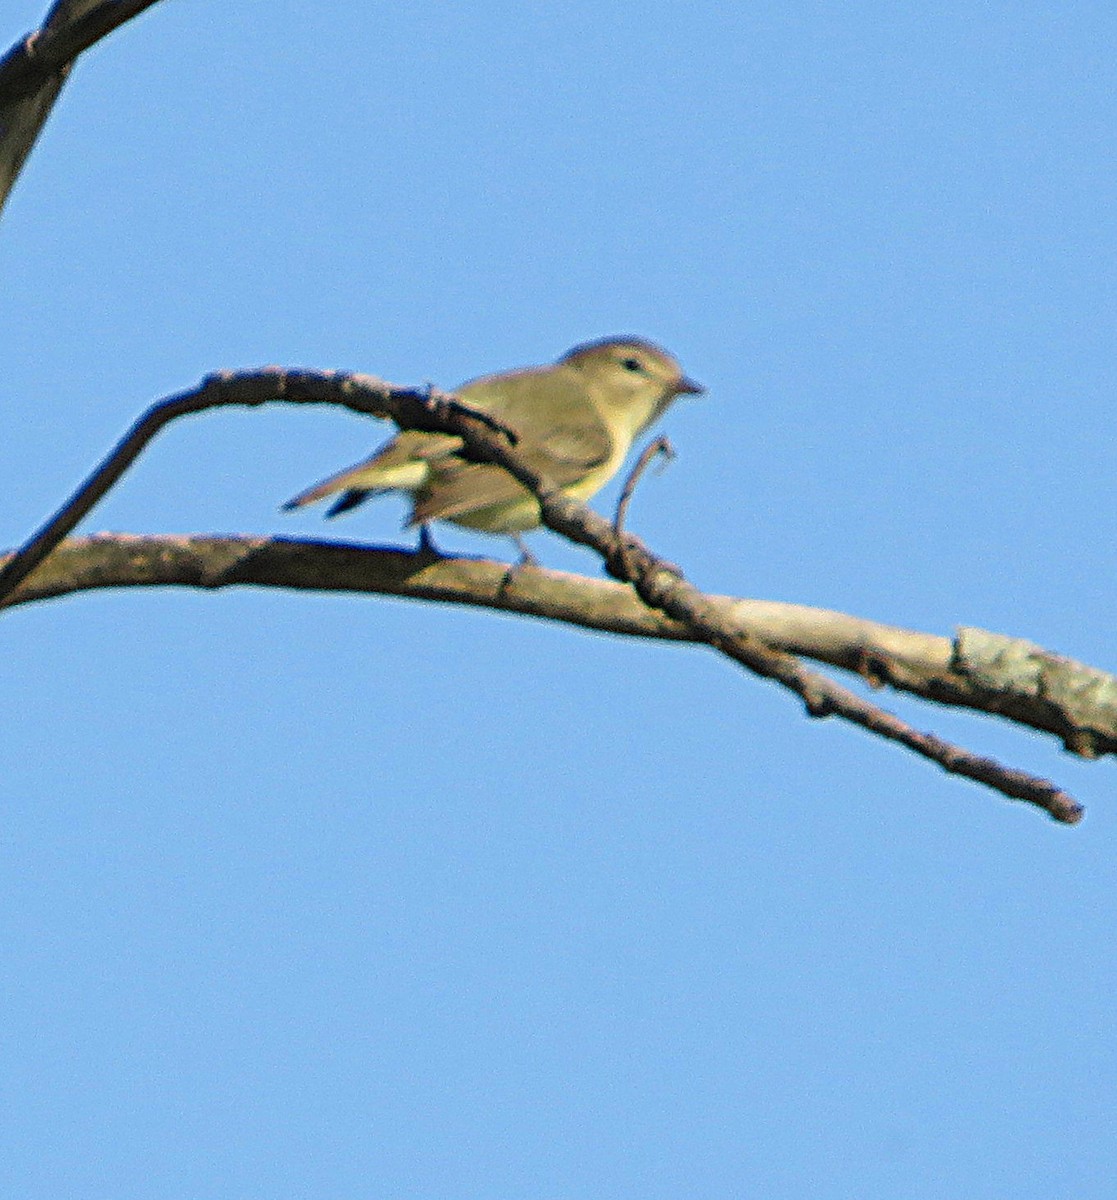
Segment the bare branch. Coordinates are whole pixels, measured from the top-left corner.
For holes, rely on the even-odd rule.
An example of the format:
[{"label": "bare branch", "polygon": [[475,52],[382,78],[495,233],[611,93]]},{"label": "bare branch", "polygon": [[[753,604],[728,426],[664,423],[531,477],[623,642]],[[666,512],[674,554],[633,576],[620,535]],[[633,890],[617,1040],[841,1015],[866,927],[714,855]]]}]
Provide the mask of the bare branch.
[{"label": "bare branch", "polygon": [[[64,542],[9,598],[10,607],[91,589],[178,585],[212,589],[242,585],[386,595],[496,609],[620,635],[693,642],[701,640],[686,626],[643,604],[628,585],[537,567],[523,567],[510,575],[506,563],[490,559],[433,555],[428,552],[330,540],[240,536],[103,534]],[[1117,754],[1117,678],[1018,639],[965,627],[952,639],[807,605],[707,594],[727,629],[748,632],[768,645],[937,704],[982,711],[1060,738],[1069,751],[1087,759]]]},{"label": "bare branch", "polygon": [[76,2],[64,0],[53,8],[42,28],[14,45],[0,60],[0,105],[7,105],[24,98],[52,77],[66,70],[81,53],[119,27],[153,5],[158,0],[87,0]]},{"label": "bare branch", "polygon": [[[256,405],[272,400],[300,403],[337,403],[354,411],[392,418],[400,427],[440,431],[459,435],[479,458],[499,464],[538,497],[544,523],[554,531],[597,550],[613,573],[630,582],[643,604],[684,626],[693,638],[706,643],[761,677],[774,680],[799,696],[813,717],[836,715],[910,749],[948,770],[1042,808],[1057,820],[1073,824],[1083,813],[1075,801],[1050,782],[1010,768],[916,729],[821,674],[805,668],[794,655],[763,640],[755,630],[727,617],[724,602],[704,594],[687,582],[678,568],[655,556],[646,546],[549,484],[517,458],[512,431],[493,429],[494,421],[472,411],[451,396],[434,391],[397,388],[369,376],[272,369],[210,376],[199,388],[158,403],[143,416],[74,496],[0,571],[0,603],[4,602],[114,483],[161,428],[176,417],[225,405]],[[874,681],[887,677],[886,659],[862,671]],[[506,574],[501,589],[509,595]]]},{"label": "bare branch", "polygon": [[[429,390],[399,389],[369,376],[329,372],[287,371],[273,367],[257,371],[213,374],[197,388],[156,403],[139,419],[111,452],[62,507],[25,544],[0,571],[0,608],[14,589],[91,510],[165,425],[181,416],[230,405],[256,406],[271,401],[298,403],[333,403],[363,414],[393,418],[404,427],[436,430],[444,427],[444,421],[433,416],[466,409],[451,397]],[[476,415],[472,423],[486,427],[493,437],[498,426],[490,417]]]},{"label": "bare branch", "polygon": [[1074,799],[1047,780],[1016,770],[915,729],[824,676],[803,667],[795,657],[759,642],[749,631],[731,631],[719,617],[717,606],[686,580],[678,568],[653,554],[638,538],[617,531],[611,524],[543,479],[487,430],[452,414],[445,430],[460,435],[472,451],[503,467],[538,498],[544,525],[573,541],[592,547],[601,555],[613,576],[630,582],[643,602],[686,625],[697,637],[756,674],[775,681],[799,695],[810,715],[820,717],[834,715],[902,745],[940,765],[944,770],[973,779],[1010,797],[1035,804],[1063,823],[1076,823],[1084,812]]},{"label": "bare branch", "polygon": [[86,49],[153,4],[158,0],[57,0],[41,28],[15,44],[0,60],[0,211],[55,102],[74,60]]}]

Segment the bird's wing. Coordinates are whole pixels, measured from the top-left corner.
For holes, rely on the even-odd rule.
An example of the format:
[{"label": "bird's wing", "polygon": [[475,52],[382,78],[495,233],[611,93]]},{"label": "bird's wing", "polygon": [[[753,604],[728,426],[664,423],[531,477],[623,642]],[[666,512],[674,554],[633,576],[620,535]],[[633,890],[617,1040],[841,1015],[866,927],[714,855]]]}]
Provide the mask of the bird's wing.
[{"label": "bird's wing", "polygon": [[518,435],[516,450],[538,470],[556,482],[565,483],[608,461],[613,451],[613,440],[579,375],[570,369],[550,367],[482,379],[461,388],[457,394],[465,404],[489,412]]},{"label": "bird's wing", "polygon": [[437,519],[450,519],[494,506],[508,504],[527,497],[527,491],[502,468],[486,464],[466,463],[460,460],[454,468],[440,471],[429,479],[427,485],[416,495],[409,524],[418,524]]},{"label": "bird's wing", "polygon": [[[577,377],[569,381],[551,369],[546,404],[541,408],[531,372],[481,380],[458,391],[465,404],[475,404],[471,389],[484,385],[484,402],[475,405],[493,413],[519,437],[515,449],[524,462],[559,487],[574,484],[609,461],[615,443]],[[431,462],[427,483],[417,495],[411,523],[456,517],[525,498],[527,491],[500,466],[469,461],[456,453]]]}]

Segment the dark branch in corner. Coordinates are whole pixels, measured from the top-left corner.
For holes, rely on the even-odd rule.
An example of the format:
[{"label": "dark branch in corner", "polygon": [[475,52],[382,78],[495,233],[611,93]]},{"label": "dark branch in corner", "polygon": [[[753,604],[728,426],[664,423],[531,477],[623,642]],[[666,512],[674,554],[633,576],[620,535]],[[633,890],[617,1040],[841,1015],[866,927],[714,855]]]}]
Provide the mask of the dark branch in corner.
[{"label": "dark branch in corner", "polygon": [[42,28],[13,45],[0,60],[0,106],[12,104],[26,97],[52,78],[65,71],[80,54],[128,21],[155,4],[159,0],[98,0],[85,4],[62,1],[51,10]]},{"label": "dark branch in corner", "polygon": [[955,773],[1046,810],[1055,820],[1070,824],[1079,821],[1083,810],[1071,797],[1047,780],[1013,769],[918,730],[823,675],[805,668],[795,655],[771,647],[725,618],[718,604],[690,584],[679,569],[653,554],[638,538],[621,531],[582,504],[563,494],[518,460],[511,431],[494,428],[494,422],[442,392],[398,388],[368,376],[329,372],[268,370],[210,375],[199,388],[155,404],[134,426],[67,503],[18,551],[0,572],[0,606],[106,493],[158,432],[177,417],[227,405],[259,405],[273,400],[295,403],[333,403],[361,413],[390,418],[402,428],[445,432],[459,435],[477,456],[501,466],[539,498],[544,523],[552,530],[599,553],[613,576],[631,584],[644,604],[684,625],[694,636],[761,677],[774,680],[801,698],[810,716],[821,717],[835,715],[905,747]]},{"label": "dark branch in corner", "polygon": [[57,0],[40,28],[12,46],[0,60],[0,212],[46,121],[76,58],[96,42],[158,1],[154,0]]}]

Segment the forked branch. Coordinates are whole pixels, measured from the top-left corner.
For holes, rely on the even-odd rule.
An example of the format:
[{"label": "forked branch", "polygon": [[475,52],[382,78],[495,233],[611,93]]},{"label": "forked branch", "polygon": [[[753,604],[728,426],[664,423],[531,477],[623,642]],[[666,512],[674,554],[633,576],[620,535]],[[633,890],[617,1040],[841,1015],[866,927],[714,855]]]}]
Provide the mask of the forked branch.
[{"label": "forked branch", "polygon": [[[1070,824],[1082,818],[1082,807],[1053,783],[972,752],[915,728],[803,663],[760,626],[743,623],[739,605],[727,598],[708,596],[689,583],[678,568],[653,554],[641,541],[561,492],[526,466],[517,456],[514,433],[442,392],[396,387],[366,375],[270,369],[209,376],[198,388],[156,403],[135,425],[64,506],[0,569],[0,606],[28,599],[36,590],[33,573],[110,488],[162,428],[177,417],[229,405],[258,405],[266,402],[329,403],[394,421],[401,428],[445,432],[461,436],[475,456],[502,466],[538,497],[545,525],[600,554],[611,573],[631,586],[644,608],[681,636],[704,642],[762,678],[772,679],[801,698],[810,716],[838,716],[939,764],[942,768],[1044,809],[1056,820]],[[1060,734],[1069,748],[1088,757],[1115,751],[1117,736],[1104,722],[1082,723],[1047,712],[1045,696],[1028,697],[1025,688],[1006,696],[998,694],[996,671],[979,686],[953,658],[930,695],[939,701],[984,708]],[[911,667],[877,644],[860,653],[847,647],[840,662],[875,683],[903,683]],[[1061,664],[1075,683],[1088,677],[1096,698],[1107,702],[1117,687],[1113,677],[1046,655],[1054,669]],[[347,553],[393,553],[346,546]],[[504,581],[500,607],[512,607]],[[1005,646],[1028,645],[1000,638]],[[913,633],[913,638],[950,644]],[[219,574],[207,586],[221,586]]]}]

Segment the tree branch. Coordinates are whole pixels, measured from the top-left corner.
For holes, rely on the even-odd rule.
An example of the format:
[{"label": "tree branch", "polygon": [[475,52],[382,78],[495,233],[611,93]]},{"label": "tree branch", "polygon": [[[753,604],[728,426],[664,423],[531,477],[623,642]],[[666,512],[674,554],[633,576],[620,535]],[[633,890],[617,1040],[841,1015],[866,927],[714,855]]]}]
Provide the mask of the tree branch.
[{"label": "tree branch", "polygon": [[[684,625],[643,604],[628,585],[536,567],[509,570],[507,564],[490,559],[443,556],[415,550],[327,540],[239,536],[102,534],[64,542],[8,600],[12,607],[89,590],[154,586],[187,586],[210,590],[238,586],[386,595],[499,610],[619,635],[692,642],[702,640]],[[885,686],[941,705],[982,711],[1060,738],[1071,752],[1088,759],[1117,754],[1117,678],[1019,640],[964,627],[953,640],[806,605],[706,594],[730,630],[746,630],[771,647],[849,672],[876,687]]]},{"label": "tree branch", "polygon": [[[471,412],[452,397],[432,390],[396,388],[371,376],[336,372],[288,371],[273,367],[254,371],[212,374],[197,388],[160,401],[139,418],[110,453],[62,507],[25,543],[0,572],[0,609],[19,583],[28,576],[95,506],[164,426],[180,417],[223,406],[256,406],[273,401],[296,403],[332,403],[363,414],[392,419],[403,428],[439,431],[446,428],[446,419],[456,411]],[[494,433],[500,426],[484,414],[472,414],[470,424]],[[506,430],[503,439],[511,441]]]},{"label": "tree branch", "polygon": [[[514,449],[515,435],[445,393],[398,388],[369,376],[272,369],[213,375],[196,389],[157,403],[142,417],[60,511],[0,570],[0,604],[29,598],[37,588],[32,573],[114,483],[161,428],[176,417],[227,405],[256,405],[272,400],[300,403],[335,403],[362,413],[389,417],[402,428],[449,432],[463,438],[473,454],[504,467],[539,498],[544,524],[566,537],[598,550],[611,572],[632,585],[646,609],[662,614],[691,639],[704,642],[759,676],[776,681],[799,696],[812,717],[836,715],[910,749],[948,770],[1045,809],[1056,820],[1073,824],[1083,813],[1075,801],[1049,781],[1018,771],[918,730],[825,676],[805,668],[796,656],[740,616],[739,602],[705,595],[686,581],[680,570],[651,553],[646,546],[549,484],[521,462]],[[906,667],[898,660],[894,677],[889,653],[870,653],[863,639],[842,663],[876,684],[902,679]],[[1090,728],[1088,736],[1067,736],[1067,717],[1060,715],[1063,725],[1056,729],[1079,754],[1111,752],[1112,735]],[[246,582],[243,555],[236,564],[208,570],[188,581],[198,586],[220,586],[226,582]],[[954,690],[976,696],[975,679],[966,675],[955,647],[947,675],[959,678]],[[221,546],[251,547],[250,559],[268,548],[294,545],[305,551],[308,544],[225,539]],[[499,607],[510,607],[519,582],[502,566]],[[1000,695],[993,711],[1014,715],[1025,690]],[[987,678],[998,678],[996,653],[981,658]],[[1105,673],[1093,672],[1093,687],[1098,696],[1108,696]],[[1078,665],[1048,657],[1076,680]],[[944,701],[950,690],[939,673],[935,699]],[[341,546],[342,554],[374,552]],[[1040,678],[1043,668],[1033,664],[1032,677]],[[309,544],[316,552],[327,552],[322,545]],[[29,579],[18,598],[14,590]]]},{"label": "tree branch", "polygon": [[75,59],[97,41],[154,4],[158,0],[59,0],[51,9],[41,28],[15,44],[0,60],[0,212],[55,102]]}]

